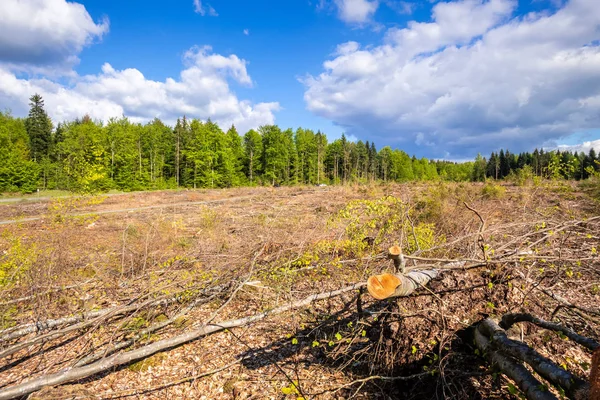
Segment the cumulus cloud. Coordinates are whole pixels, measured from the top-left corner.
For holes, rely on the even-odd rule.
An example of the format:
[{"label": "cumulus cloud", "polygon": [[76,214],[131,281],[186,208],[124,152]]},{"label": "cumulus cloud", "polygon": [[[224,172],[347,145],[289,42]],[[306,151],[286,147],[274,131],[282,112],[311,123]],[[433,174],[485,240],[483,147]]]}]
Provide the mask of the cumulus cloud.
[{"label": "cumulus cloud", "polygon": [[379,6],[379,0],[320,0],[317,4],[317,10],[326,10],[335,11],[340,19],[346,23],[357,26],[362,26],[372,22],[372,18]]},{"label": "cumulus cloud", "polygon": [[600,8],[595,0],[570,0],[553,13],[541,12],[515,17],[516,0],[464,0],[438,3],[432,9],[431,22],[410,22],[405,29],[388,29],[381,46],[362,46],[354,41],[340,45],[332,57],[323,64],[324,70],[319,76],[307,76],[303,81],[306,86],[305,101],[309,110],[334,122],[364,140],[370,139],[382,144],[391,144],[434,157],[443,156],[447,151],[452,157],[468,156],[502,147],[515,151],[529,149],[549,141],[566,137],[575,132],[600,127]]},{"label": "cumulus cloud", "polygon": [[274,123],[274,112],[279,109],[279,103],[262,103],[254,104],[249,101],[238,99],[229,86],[229,80],[248,87],[253,84],[246,68],[246,62],[235,55],[225,56],[213,53],[208,46],[189,50],[184,56],[184,67],[178,79],[168,78],[164,81],[149,80],[136,68],[117,70],[107,63],[102,66],[102,71],[96,75],[79,76],[69,86],[47,79],[22,79],[6,68],[0,66],[0,108],[11,107],[16,115],[26,115],[28,107],[28,98],[34,93],[40,93],[44,99],[48,113],[56,121],[69,120],[88,114],[93,118],[106,120],[112,117],[129,116],[133,121],[142,122],[158,117],[172,125],[177,118],[185,114],[189,117],[205,119],[210,118],[224,128],[234,123],[241,133],[260,125]]},{"label": "cumulus cloud", "polygon": [[559,145],[555,147],[551,147],[550,149],[553,150],[557,149],[561,151],[565,151],[567,150],[571,152],[583,152],[587,155],[592,148],[598,153],[600,150],[600,138],[599,140],[587,141],[579,144],[573,145]]},{"label": "cumulus cloud", "polygon": [[378,0],[334,0],[335,3],[338,9],[338,14],[341,20],[348,23],[362,24],[371,20],[379,5]]},{"label": "cumulus cloud", "polygon": [[204,7],[201,0],[193,0],[194,10],[194,12],[201,15],[202,16],[208,15],[209,16],[218,16],[218,14],[214,8],[209,4],[208,4]]},{"label": "cumulus cloud", "polygon": [[0,6],[0,62],[13,68],[25,68],[29,66],[40,68],[47,66],[60,69],[68,69],[79,61],[77,56],[85,46],[100,38],[109,31],[109,23],[107,17],[96,23],[82,4],[60,0],[1,0]]}]

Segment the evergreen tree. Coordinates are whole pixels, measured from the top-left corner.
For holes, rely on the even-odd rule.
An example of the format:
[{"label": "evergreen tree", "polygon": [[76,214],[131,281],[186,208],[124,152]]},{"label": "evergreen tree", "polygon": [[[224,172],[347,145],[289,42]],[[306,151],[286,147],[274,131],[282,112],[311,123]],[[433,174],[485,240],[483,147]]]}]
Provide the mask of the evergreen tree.
[{"label": "evergreen tree", "polygon": [[52,138],[52,124],[50,119],[44,109],[44,102],[42,98],[39,94],[34,94],[30,99],[30,111],[25,123],[26,129],[29,136],[31,149],[31,155],[34,161],[41,161],[43,158],[48,156]]}]

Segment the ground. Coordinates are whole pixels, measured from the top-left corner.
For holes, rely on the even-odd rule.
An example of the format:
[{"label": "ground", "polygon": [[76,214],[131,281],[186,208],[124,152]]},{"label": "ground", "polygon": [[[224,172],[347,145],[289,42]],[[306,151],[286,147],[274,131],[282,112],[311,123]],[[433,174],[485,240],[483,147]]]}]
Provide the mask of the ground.
[{"label": "ground", "polygon": [[[135,338],[122,352],[197,329],[207,322],[225,321],[252,315],[319,293],[366,281],[368,276],[394,268],[384,253],[390,245],[401,244],[405,254],[421,258],[409,260],[409,268],[442,268],[441,276],[409,297],[380,301],[356,290],[263,319],[259,322],[220,332],[55,389],[45,389],[35,398],[85,398],[318,399],[459,398],[519,398],[510,381],[493,371],[472,344],[471,326],[487,316],[498,317],[507,312],[526,312],[567,325],[583,335],[599,340],[598,316],[580,310],[597,310],[600,297],[600,270],[596,252],[600,231],[597,221],[598,203],[576,184],[546,182],[538,185],[450,184],[377,184],[362,186],[254,188],[170,191],[13,201],[0,204],[0,337],[21,325],[129,305],[140,306],[122,315],[105,314],[84,326],[36,341],[40,333],[0,342],[0,352],[26,341],[26,346],[0,358],[0,390],[35,377],[65,369],[89,355],[105,353],[112,344]],[[584,379],[589,372],[590,355],[583,349],[553,333],[523,323],[509,332]],[[539,289],[558,295],[580,308],[562,306]],[[171,318],[170,325],[146,333],[147,329]]]}]

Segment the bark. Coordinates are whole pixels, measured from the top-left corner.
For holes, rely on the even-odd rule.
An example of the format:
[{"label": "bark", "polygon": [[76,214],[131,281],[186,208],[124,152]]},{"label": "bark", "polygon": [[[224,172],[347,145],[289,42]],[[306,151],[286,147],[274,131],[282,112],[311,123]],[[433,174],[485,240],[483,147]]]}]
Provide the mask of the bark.
[{"label": "bark", "polygon": [[408,296],[421,286],[425,286],[431,280],[438,276],[438,270],[426,270],[418,271],[414,270],[406,274],[392,274],[386,273],[370,277],[367,282],[367,288],[371,296],[379,300],[394,297]]},{"label": "bark", "polygon": [[503,329],[508,329],[517,322],[529,322],[545,329],[551,330],[556,332],[560,332],[575,342],[593,351],[599,348],[600,344],[594,340],[580,335],[568,328],[558,324],[542,320],[527,313],[516,313],[512,314],[505,314],[502,318],[500,325]]},{"label": "bark", "polygon": [[525,366],[511,358],[504,355],[498,351],[494,350],[491,345],[490,341],[477,327],[474,332],[475,343],[479,350],[484,354],[491,364],[498,368],[501,372],[513,380],[529,400],[556,400],[555,396],[547,390],[541,390],[543,387],[542,383],[534,377]]},{"label": "bark", "polygon": [[393,246],[389,248],[388,253],[388,258],[392,259],[394,263],[395,271],[396,273],[400,273],[404,274],[405,272],[405,260],[400,247],[398,246]]},{"label": "bark", "polygon": [[487,318],[478,325],[477,329],[491,341],[493,348],[516,359],[523,361],[530,365],[536,373],[554,385],[563,388],[569,398],[583,400],[588,398],[589,392],[589,384],[582,379],[565,370],[524,343],[512,340],[507,337],[505,330],[500,327],[494,320]]},{"label": "bark", "polygon": [[600,400],[600,347],[594,351],[592,359],[592,364],[590,376],[590,384],[591,388],[590,393],[590,400]]},{"label": "bark", "polygon": [[359,283],[334,291],[321,293],[309,296],[304,299],[251,316],[203,326],[190,332],[144,346],[140,348],[111,356],[95,362],[86,366],[63,370],[58,372],[41,376],[11,387],[0,390],[0,400],[5,400],[25,396],[47,386],[54,386],[82,379],[111,369],[115,367],[131,363],[145,358],[162,351],[168,350],[211,334],[232,328],[247,325],[261,320],[273,315],[279,314],[294,309],[304,307],[315,301],[331,298],[352,291],[359,289],[366,284]]}]

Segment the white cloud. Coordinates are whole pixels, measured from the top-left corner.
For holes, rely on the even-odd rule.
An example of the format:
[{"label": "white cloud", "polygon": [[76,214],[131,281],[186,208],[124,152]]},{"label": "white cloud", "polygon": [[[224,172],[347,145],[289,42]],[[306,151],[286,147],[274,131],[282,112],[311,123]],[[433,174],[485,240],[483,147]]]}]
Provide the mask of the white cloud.
[{"label": "white cloud", "polygon": [[208,15],[209,16],[218,16],[218,14],[214,8],[209,4],[207,4],[205,8],[205,5],[204,7],[201,0],[193,0],[194,10],[194,12],[199,14],[202,16]]},{"label": "white cloud", "polygon": [[306,86],[305,99],[308,109],[330,120],[363,139],[375,139],[376,143],[395,144],[413,151],[436,156],[448,151],[452,156],[471,155],[501,147],[513,150],[526,149],[582,130],[600,127],[600,9],[596,0],[571,0],[554,13],[533,13],[520,17],[512,17],[517,3],[512,0],[465,0],[437,4],[433,7],[432,22],[412,22],[404,29],[388,29],[383,45],[363,47],[353,41],[339,46],[333,58],[324,62],[324,72],[317,76],[309,76],[303,81]]},{"label": "white cloud", "polygon": [[184,56],[185,68],[178,79],[168,78],[164,81],[155,81],[145,78],[141,71],[134,68],[117,70],[107,63],[103,65],[101,74],[76,77],[71,85],[67,86],[47,79],[22,79],[6,68],[0,67],[0,108],[11,107],[16,115],[26,115],[28,107],[28,98],[34,93],[40,93],[44,99],[47,110],[54,121],[70,120],[88,114],[92,117],[104,120],[124,115],[139,123],[157,117],[170,124],[184,114],[191,118],[212,119],[225,129],[234,123],[241,133],[260,125],[274,123],[274,112],[279,109],[279,103],[263,103],[253,104],[246,100],[239,100],[229,87],[228,80],[251,87],[252,81],[246,69],[246,62],[234,55],[224,56],[212,53],[210,47],[190,49]]},{"label": "white cloud", "polygon": [[[337,9],[338,17],[343,21],[349,24],[353,24],[362,25],[371,21],[379,5],[379,0],[332,0]],[[324,8],[326,3],[322,0],[316,8],[320,9]]]},{"label": "white cloud", "polygon": [[385,4],[390,8],[402,15],[410,15],[416,10],[417,4],[413,2],[404,1],[390,0],[385,0]]},{"label": "white cloud", "polygon": [[243,31],[244,35],[248,36],[250,34],[249,29],[244,29]]},{"label": "white cloud", "polygon": [[600,150],[600,138],[599,140],[587,141],[579,144],[573,145],[559,145],[555,147],[549,148],[552,150],[557,149],[561,151],[567,150],[571,152],[575,151],[578,152],[583,152],[587,155],[592,148],[598,153]]},{"label": "white cloud", "polygon": [[28,66],[35,66],[39,69],[45,66],[61,69],[68,69],[79,61],[77,56],[85,46],[101,38],[109,29],[108,18],[95,23],[85,8],[82,4],[60,0],[1,0],[0,6],[0,60],[3,64],[24,69]]}]

